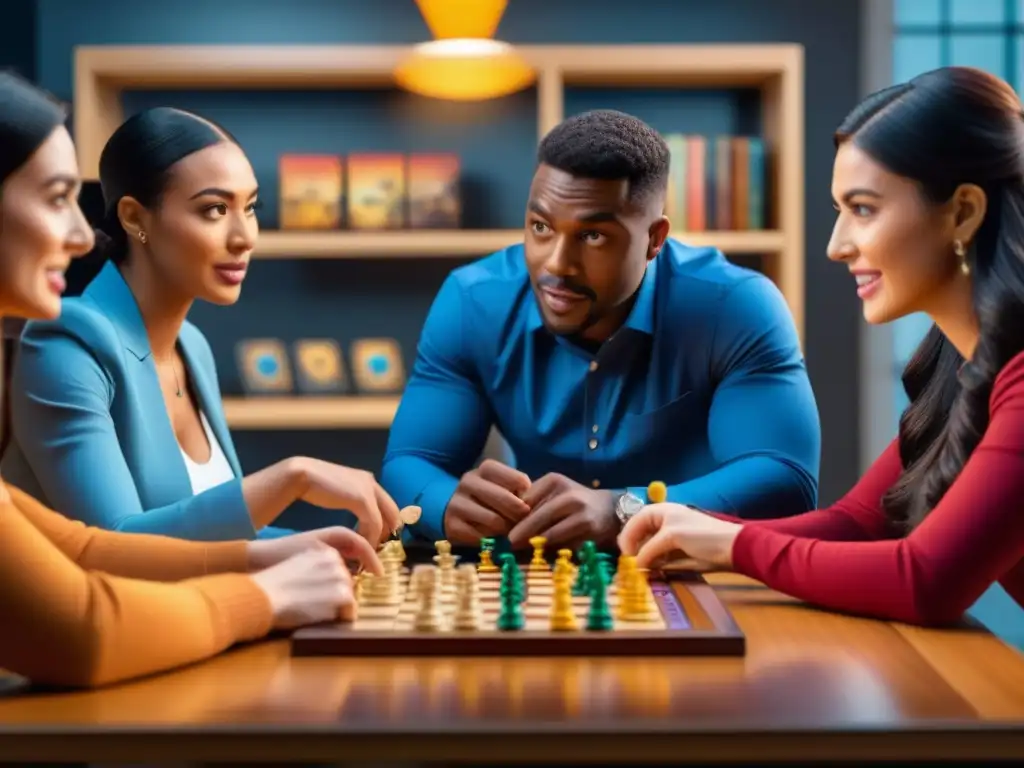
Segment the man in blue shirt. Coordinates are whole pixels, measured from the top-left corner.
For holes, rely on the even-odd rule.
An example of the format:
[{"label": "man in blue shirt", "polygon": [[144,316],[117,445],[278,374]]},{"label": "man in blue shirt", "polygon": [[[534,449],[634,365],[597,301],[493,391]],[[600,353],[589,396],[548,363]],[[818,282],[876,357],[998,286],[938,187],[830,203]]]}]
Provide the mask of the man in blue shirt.
[{"label": "man in blue shirt", "polygon": [[[442,286],[422,330],[418,355],[391,430],[381,482],[401,506],[419,504],[423,514],[416,528],[422,536],[475,546],[482,537],[505,537],[518,548],[542,534],[551,546],[573,546],[586,539],[612,546],[623,522],[646,502],[646,485],[657,479],[668,484],[668,500],[749,517],[782,517],[815,508],[820,444],[818,414],[792,319],[778,289],[766,277],[731,264],[714,248],[692,248],[669,238],[669,220],[663,215],[670,154],[663,139],[645,123],[618,112],[596,111],[568,119],[543,138],[527,205],[525,241],[453,271]],[[516,457],[516,469],[489,460],[474,469],[492,425],[496,425]]]}]

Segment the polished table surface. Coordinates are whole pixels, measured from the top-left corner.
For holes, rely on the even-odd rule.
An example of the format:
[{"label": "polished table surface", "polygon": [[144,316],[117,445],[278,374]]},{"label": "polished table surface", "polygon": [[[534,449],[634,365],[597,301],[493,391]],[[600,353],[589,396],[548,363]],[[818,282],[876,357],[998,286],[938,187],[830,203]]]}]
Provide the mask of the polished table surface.
[{"label": "polished table surface", "polygon": [[93,692],[53,693],[11,692],[0,698],[0,760],[99,760],[458,761],[650,761],[887,759],[1024,757],[1024,656],[979,629],[929,630],[839,615],[809,608],[739,576],[709,576],[748,637],[746,658],[400,659],[290,658],[286,639],[247,646],[182,670]]}]

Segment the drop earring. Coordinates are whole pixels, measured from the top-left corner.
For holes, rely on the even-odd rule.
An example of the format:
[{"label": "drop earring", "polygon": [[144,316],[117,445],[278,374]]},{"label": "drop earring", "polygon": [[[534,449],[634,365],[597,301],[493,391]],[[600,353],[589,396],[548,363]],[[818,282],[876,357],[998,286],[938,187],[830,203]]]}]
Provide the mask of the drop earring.
[{"label": "drop earring", "polygon": [[970,266],[967,260],[967,252],[961,240],[955,240],[953,246],[954,252],[960,260],[960,270],[964,276],[970,276]]}]

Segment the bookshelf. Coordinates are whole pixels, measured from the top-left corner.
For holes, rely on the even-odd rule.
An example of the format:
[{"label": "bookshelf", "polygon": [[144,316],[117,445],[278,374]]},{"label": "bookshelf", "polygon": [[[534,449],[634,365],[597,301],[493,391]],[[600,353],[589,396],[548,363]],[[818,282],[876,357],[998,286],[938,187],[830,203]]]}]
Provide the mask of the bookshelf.
[{"label": "bookshelf", "polygon": [[[279,259],[417,257],[470,256],[483,255],[522,241],[523,231],[518,230],[437,230],[374,232],[300,232],[262,231],[253,257]],[[686,243],[697,246],[716,246],[729,253],[740,254],[779,253],[785,248],[781,231],[765,231],[709,232],[690,233],[686,238]]]},{"label": "bookshelf", "polygon": [[[762,132],[771,166],[765,194],[773,203],[769,230],[673,232],[684,243],[716,246],[728,254],[760,255],[765,273],[781,288],[802,339],[805,319],[804,244],[804,60],[802,47],[794,44],[711,44],[703,45],[549,45],[516,47],[536,71],[538,139],[564,119],[567,87],[758,89],[761,95]],[[291,88],[331,90],[394,87],[392,71],[410,49],[405,46],[352,45],[302,46],[189,46],[84,46],[74,50],[74,131],[83,176],[96,179],[102,146],[124,118],[120,94],[128,89],[229,88],[256,90]],[[521,230],[438,230],[297,232],[263,230],[254,257],[266,259],[350,259],[481,256],[521,240]],[[225,404],[231,427],[244,429],[331,428],[387,428],[398,400],[387,398],[273,398],[228,399]]]},{"label": "bookshelf", "polygon": [[276,397],[226,397],[223,402],[226,420],[231,428],[241,430],[302,430],[325,429],[385,429],[389,427],[399,404],[398,396]]}]

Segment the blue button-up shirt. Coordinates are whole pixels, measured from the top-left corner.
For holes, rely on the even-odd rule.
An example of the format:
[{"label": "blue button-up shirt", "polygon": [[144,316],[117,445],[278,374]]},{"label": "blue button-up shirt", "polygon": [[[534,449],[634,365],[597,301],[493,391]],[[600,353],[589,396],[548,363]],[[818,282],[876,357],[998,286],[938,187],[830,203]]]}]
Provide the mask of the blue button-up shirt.
[{"label": "blue button-up shirt", "polygon": [[430,539],[444,538],[443,514],[461,476],[476,464],[492,426],[496,426],[511,448],[517,467],[533,480],[554,471],[589,487],[632,491],[645,500],[647,484],[658,479],[669,485],[669,500],[748,517],[782,517],[815,508],[820,446],[820,423],[794,323],[780,292],[768,278],[732,264],[715,248],[692,248],[670,239],[647,269],[633,307],[623,326],[593,353],[547,331],[529,281],[522,245],[513,246],[453,271],[440,289],[422,330],[417,357],[391,429],[381,480],[400,506],[416,504],[424,510],[417,531]]}]

